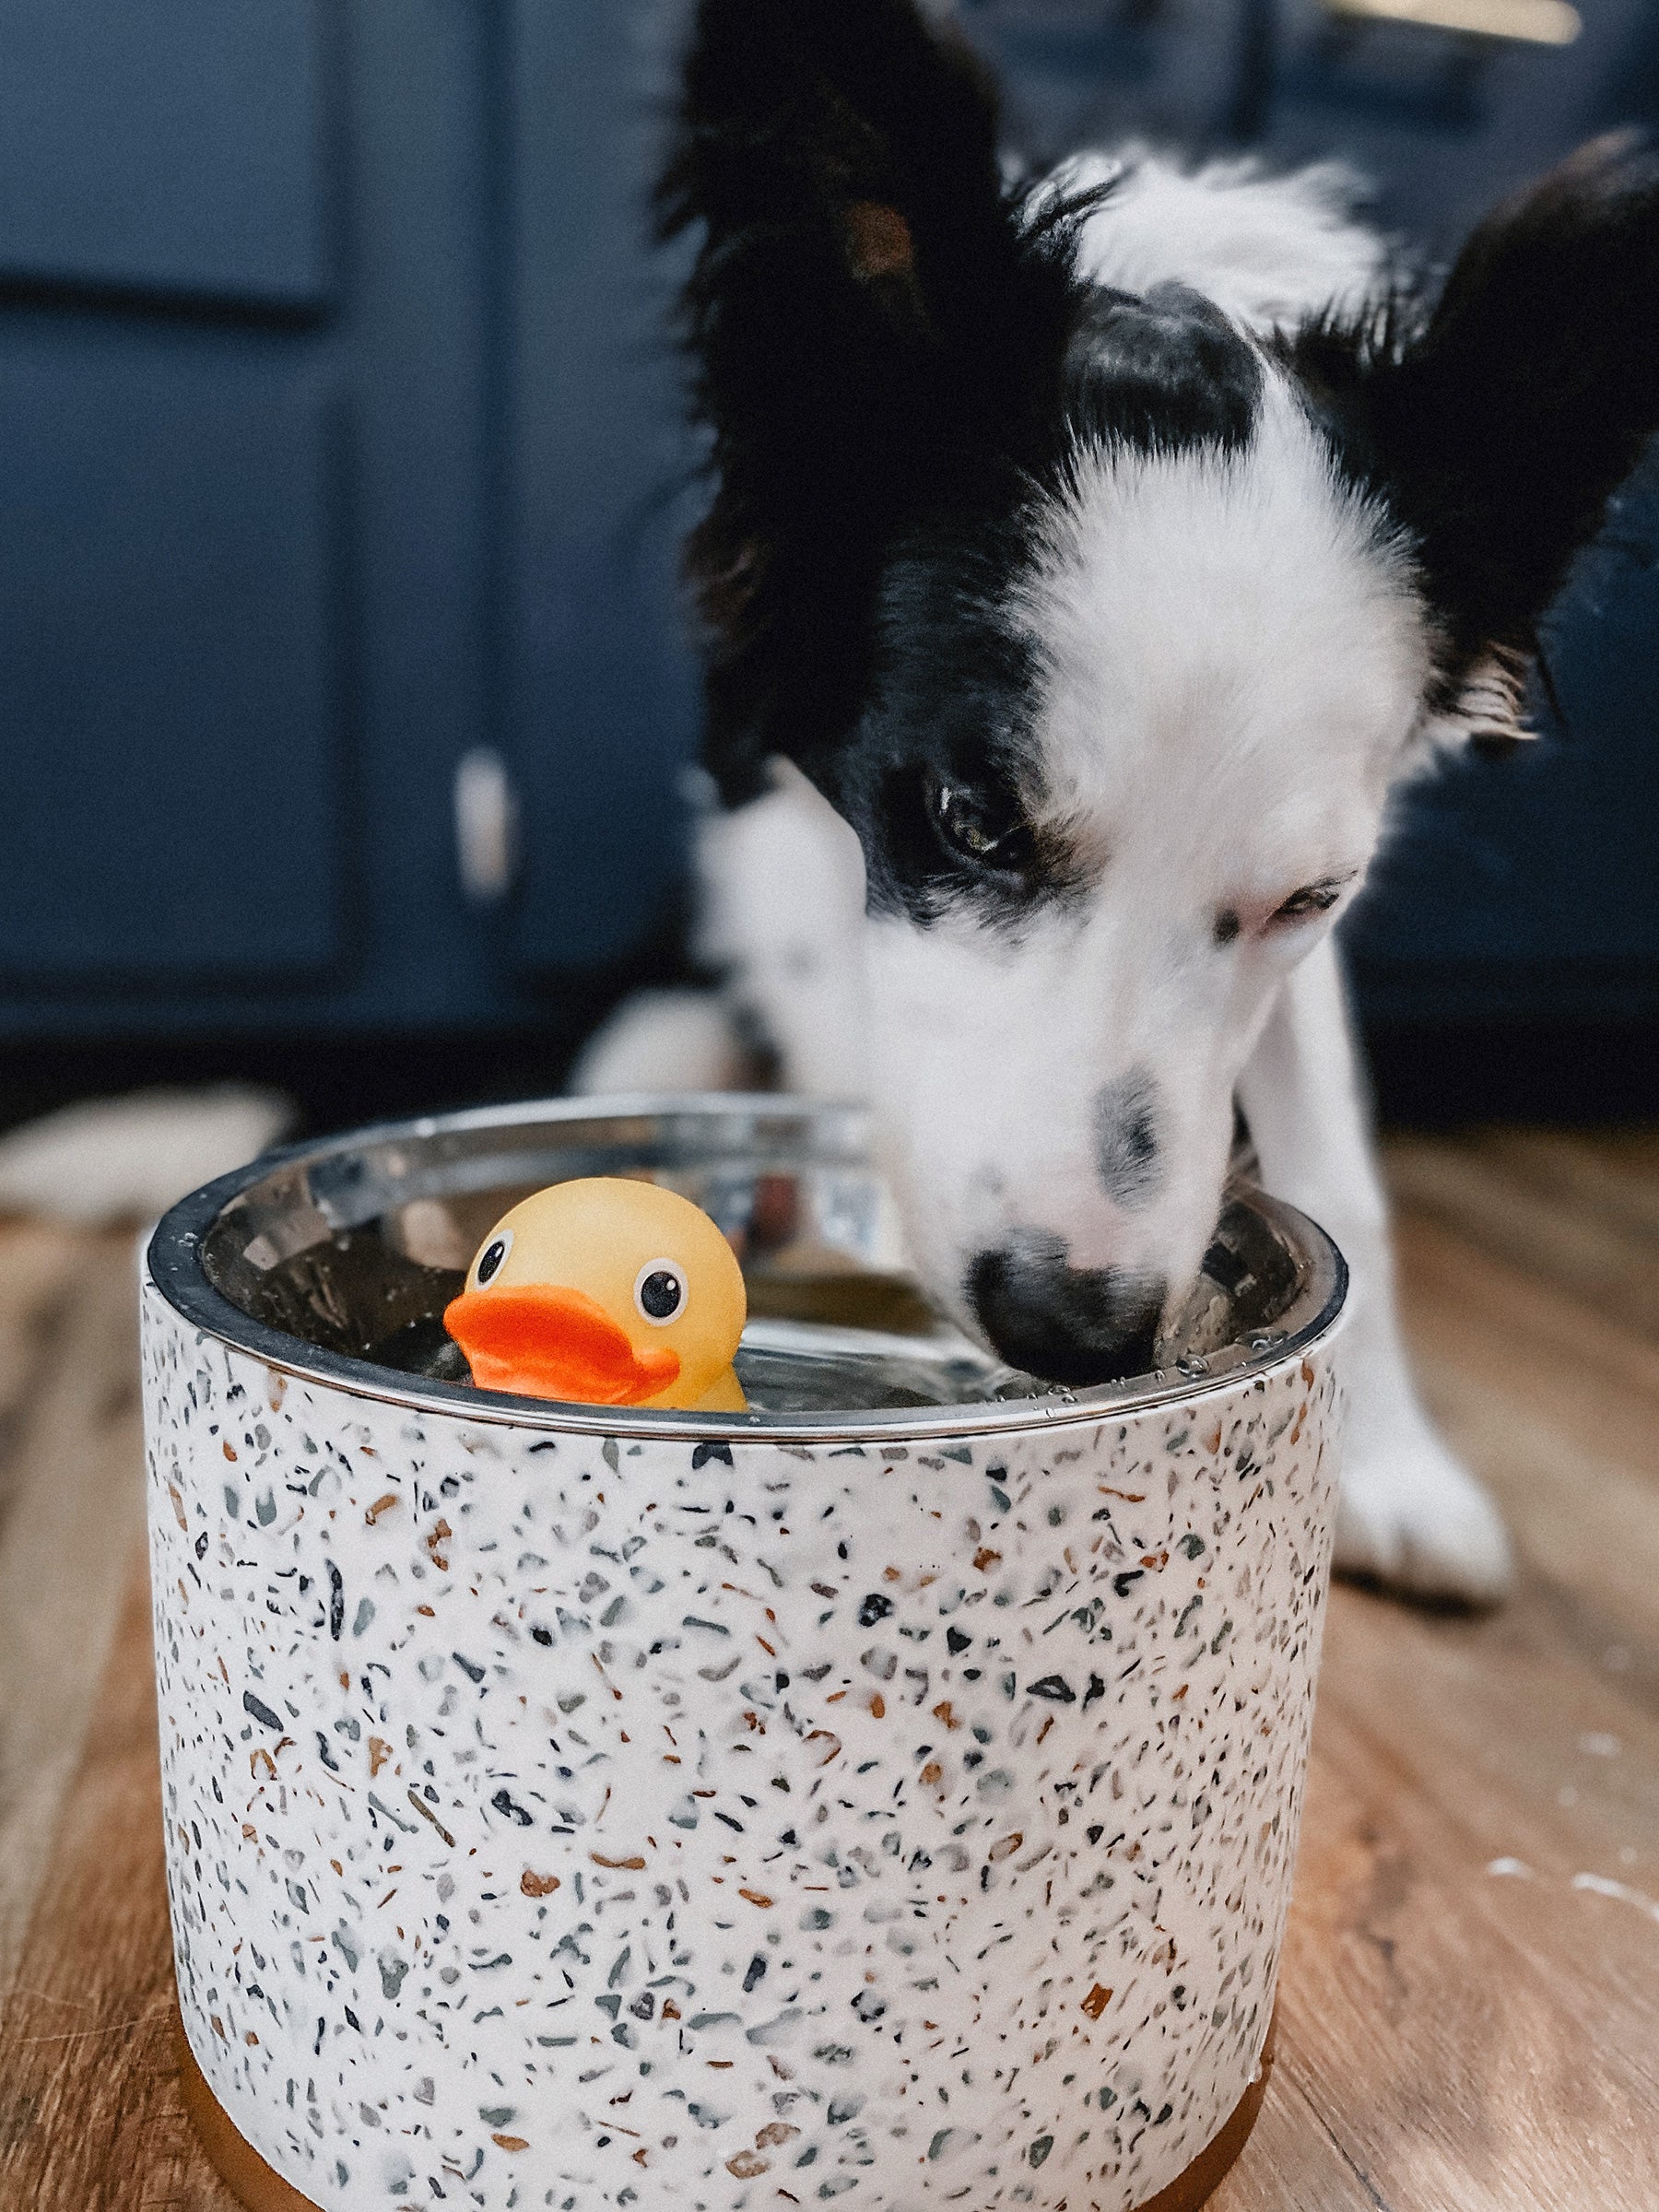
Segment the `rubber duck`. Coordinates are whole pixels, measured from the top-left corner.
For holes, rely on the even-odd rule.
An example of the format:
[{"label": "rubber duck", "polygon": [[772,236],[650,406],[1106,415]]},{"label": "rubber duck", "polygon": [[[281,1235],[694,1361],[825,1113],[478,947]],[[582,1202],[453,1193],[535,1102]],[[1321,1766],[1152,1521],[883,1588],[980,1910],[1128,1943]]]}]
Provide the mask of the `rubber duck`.
[{"label": "rubber duck", "polygon": [[444,1326],[462,1349],[479,1387],[570,1402],[694,1410],[744,1410],[747,1402],[732,1364],[747,1315],[746,1289],[736,1257],[714,1222],[689,1200],[654,1184],[615,1178],[585,1178],[556,1184],[517,1204],[492,1227],[471,1264],[464,1290],[444,1311]]}]

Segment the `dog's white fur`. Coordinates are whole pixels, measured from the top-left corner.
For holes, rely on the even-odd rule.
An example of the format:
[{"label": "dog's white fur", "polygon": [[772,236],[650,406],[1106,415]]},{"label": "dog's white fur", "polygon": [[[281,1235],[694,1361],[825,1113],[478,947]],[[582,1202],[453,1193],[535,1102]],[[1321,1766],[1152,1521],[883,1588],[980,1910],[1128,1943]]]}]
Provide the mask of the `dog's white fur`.
[{"label": "dog's white fur", "polygon": [[[1088,891],[1004,931],[948,911],[928,928],[865,910],[863,854],[852,830],[797,771],[779,766],[771,794],[735,813],[705,816],[698,851],[705,903],[698,949],[730,976],[723,1000],[669,997],[629,1010],[589,1049],[575,1081],[589,1090],[726,1079],[742,1016],[769,1038],[792,1089],[876,1098],[919,1265],[947,1298],[974,1253],[1022,1230],[1063,1234],[1074,1265],[1167,1281],[1177,1298],[1201,1261],[1226,1166],[1235,1095],[1245,1110],[1266,1185],[1324,1221],[1346,1252],[1355,1282],[1346,1355],[1351,1409],[1338,1562],[1418,1593],[1486,1601],[1502,1593],[1512,1571],[1507,1535],[1485,1494],[1434,1435],[1412,1385],[1394,1316],[1386,1220],[1328,914],[1286,925],[1273,912],[1299,886],[1334,877],[1356,888],[1377,843],[1390,788],[1449,733],[1418,724],[1429,643],[1406,571],[1271,371],[1257,435],[1240,454],[1086,455],[1054,519],[1026,610],[1044,650],[1037,751],[1049,823],[1084,860]],[[1145,161],[1089,223],[1082,259],[1096,279],[1138,291],[1171,276],[1203,291],[1256,334],[1335,301],[1350,307],[1381,276],[1382,249],[1348,218],[1349,180],[1329,167],[1270,183],[1236,163],[1191,174]],[[1159,1177],[1144,1200],[1113,1199],[1095,1173],[1093,1112],[1104,1087],[1149,1077],[1160,1104]],[[1056,178],[1065,188],[1105,174],[1104,158],[1086,157]],[[1240,917],[1236,937],[1218,943],[1214,919],[1225,909]]]},{"label": "dog's white fur", "polygon": [[[1064,1241],[1072,1265],[1187,1288],[1209,1241],[1231,1139],[1233,1087],[1287,975],[1328,927],[1329,916],[1275,927],[1268,917],[1299,887],[1331,877],[1357,883],[1374,846],[1393,771],[1428,673],[1416,600],[1376,553],[1373,518],[1336,483],[1301,410],[1270,394],[1254,440],[1240,454],[1101,455],[1081,464],[1022,613],[1045,658],[1034,743],[1044,787],[1034,825],[1063,836],[1090,877],[1086,901],[1063,900],[1008,935],[959,910],[918,931],[905,917],[876,917],[865,929],[872,1088],[883,1106],[924,1272],[935,1286],[959,1283],[973,1254],[1034,1230]],[[1159,1102],[1156,1186],[1126,1201],[1105,1191],[1095,1171],[1097,1100],[1113,1084],[1150,1089]],[[1241,919],[1231,943],[1216,943],[1216,918],[1226,910]]]},{"label": "dog's white fur", "polygon": [[1177,281],[1205,294],[1241,326],[1263,335],[1330,308],[1347,312],[1363,304],[1386,275],[1390,258],[1383,241],[1353,218],[1361,182],[1340,162],[1324,162],[1288,175],[1269,175],[1248,159],[1216,160],[1189,172],[1133,146],[1117,154],[1092,152],[1076,156],[1053,172],[1052,187],[1064,194],[1113,182],[1112,199],[1088,224],[1079,258],[1080,272],[1097,283],[1140,295],[1160,282]]}]

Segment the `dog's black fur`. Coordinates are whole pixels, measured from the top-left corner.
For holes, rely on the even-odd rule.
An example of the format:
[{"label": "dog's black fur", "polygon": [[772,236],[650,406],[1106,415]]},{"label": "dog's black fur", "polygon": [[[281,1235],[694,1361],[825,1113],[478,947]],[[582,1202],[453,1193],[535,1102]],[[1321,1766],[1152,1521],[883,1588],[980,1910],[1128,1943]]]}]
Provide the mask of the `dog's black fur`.
[{"label": "dog's black fur", "polygon": [[[997,163],[995,96],[967,47],[925,27],[910,0],[701,0],[685,74],[684,107],[660,194],[665,232],[700,226],[702,239],[685,301],[695,414],[711,431],[714,499],[688,559],[707,633],[707,760],[728,804],[755,795],[771,755],[795,759],[862,834],[875,902],[923,921],[966,890],[1005,915],[1066,888],[1064,854],[1033,855],[1020,832],[1032,653],[1006,616],[1011,594],[1030,559],[1033,494],[1053,485],[1080,444],[1233,447],[1250,437],[1261,385],[1261,358],[1213,307],[1174,286],[1137,300],[1079,281],[1076,238],[1100,194],[1070,201],[1006,182]],[[1441,645],[1431,712],[1453,714],[1472,670],[1533,654],[1547,606],[1659,418],[1659,154],[1627,135],[1590,146],[1477,230],[1434,305],[1406,294],[1359,320],[1285,333],[1278,347],[1347,472],[1373,493],[1409,547]],[[965,792],[994,850],[989,865],[941,830],[937,790]]]},{"label": "dog's black fur", "polygon": [[[925,919],[961,860],[930,833],[917,761],[895,773],[887,746],[846,757],[886,638],[928,635],[926,661],[892,666],[893,720],[907,721],[904,694],[912,686],[928,700],[941,769],[975,779],[988,812],[1008,811],[1029,657],[999,612],[1009,583],[1030,555],[1025,524],[1033,488],[1052,483],[1078,441],[1101,435],[1148,447],[1247,437],[1261,375],[1259,361],[1209,303],[1171,286],[1146,302],[1092,290],[1075,275],[1076,229],[1100,194],[1033,206],[1030,191],[1005,182],[997,162],[995,95],[967,47],[927,31],[908,0],[714,0],[701,8],[686,71],[682,127],[659,194],[665,233],[699,222],[703,238],[685,301],[698,415],[713,431],[714,505],[689,546],[689,569],[709,632],[709,763],[728,804],[754,795],[769,756],[795,759],[855,820],[893,826],[873,851],[873,896]],[[1015,870],[982,871],[982,888],[1019,903]],[[1002,758],[985,757],[986,732],[1007,736]]]},{"label": "dog's black fur", "polygon": [[1442,694],[1450,701],[1461,678],[1485,653],[1533,656],[1540,626],[1577,553],[1598,531],[1607,501],[1632,470],[1659,418],[1659,149],[1633,131],[1595,140],[1490,216],[1470,238],[1432,310],[1398,299],[1380,315],[1344,327],[1323,324],[1297,334],[1286,349],[1351,472],[1378,492],[1408,534],[1428,597],[1443,629]]}]

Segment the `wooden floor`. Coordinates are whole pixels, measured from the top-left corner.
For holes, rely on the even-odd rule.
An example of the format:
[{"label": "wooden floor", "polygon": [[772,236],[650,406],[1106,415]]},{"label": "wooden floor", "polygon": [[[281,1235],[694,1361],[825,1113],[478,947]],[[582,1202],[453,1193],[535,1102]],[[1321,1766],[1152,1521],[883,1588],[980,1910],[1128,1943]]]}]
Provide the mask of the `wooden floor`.
[{"label": "wooden floor", "polygon": [[[1421,1615],[1347,1589],[1333,1599],[1298,1885],[1282,1977],[1280,2056],[1257,2132],[1215,2212],[1653,2212],[1659,2206],[1659,1135],[1588,1138],[1513,1132],[1392,1146],[1408,1319],[1430,1397],[1448,1430],[1504,1500],[1524,1560],[1520,1597],[1486,1620]],[[187,2131],[166,2034],[171,1988],[147,1635],[130,1241],[0,1227],[0,2212],[230,2212]]]}]

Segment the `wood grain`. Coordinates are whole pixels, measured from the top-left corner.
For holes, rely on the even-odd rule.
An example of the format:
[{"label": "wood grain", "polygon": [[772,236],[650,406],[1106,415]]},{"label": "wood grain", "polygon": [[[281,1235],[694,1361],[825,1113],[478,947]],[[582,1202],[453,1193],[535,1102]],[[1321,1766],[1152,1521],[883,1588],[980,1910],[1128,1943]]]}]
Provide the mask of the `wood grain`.
[{"label": "wood grain", "polygon": [[135,1555],[98,1708],[63,1815],[52,1867],[37,1895],[30,1927],[0,2024],[0,2206],[68,2212],[233,2212],[233,2202],[208,2169],[189,2130],[179,2092],[171,2037],[173,1994],[162,1858],[160,1801],[150,1670],[147,1576]]},{"label": "wood grain", "polygon": [[[1217,2212],[1643,2212],[1659,2206],[1659,1137],[1505,1131],[1394,1146],[1406,1317],[1428,1394],[1453,1438],[1503,1498],[1524,1564],[1515,1603],[1484,1620],[1413,1612],[1348,1589],[1333,1596],[1298,1884],[1281,1980],[1279,2056],[1255,2136],[1213,2203]],[[131,1254],[125,1241],[0,1230],[0,2212],[233,2212],[183,2121],[166,2030],[171,1993],[144,1578],[135,1542],[141,1464],[132,1397]]]},{"label": "wood grain", "polygon": [[136,1285],[130,1239],[76,1237],[22,1228],[0,1241],[0,1993],[4,1990],[79,1750],[142,1518],[140,1418],[135,1355]]}]

